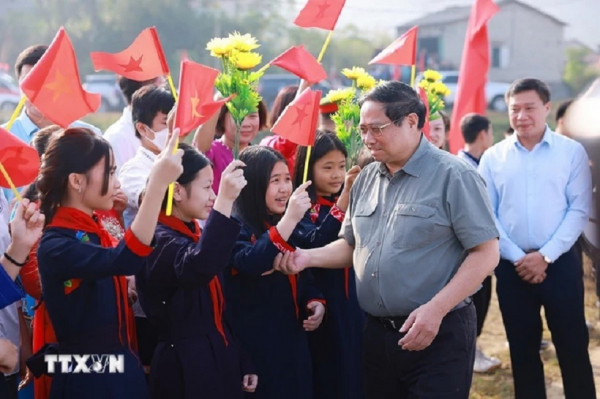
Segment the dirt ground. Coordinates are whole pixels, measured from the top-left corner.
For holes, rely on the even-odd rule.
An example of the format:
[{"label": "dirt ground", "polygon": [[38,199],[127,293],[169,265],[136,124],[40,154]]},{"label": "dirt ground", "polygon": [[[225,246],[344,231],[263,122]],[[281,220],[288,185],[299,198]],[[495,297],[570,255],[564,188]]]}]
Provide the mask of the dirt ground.
[{"label": "dirt ground", "polygon": [[[479,343],[485,353],[500,359],[503,363],[501,368],[489,374],[475,374],[470,399],[505,399],[514,398],[509,352],[497,298],[494,291],[491,305]],[[591,324],[589,352],[594,369],[597,391],[600,392],[600,334],[599,311],[596,301],[594,274],[591,268],[591,262],[586,259],[585,266],[585,280],[586,292],[585,296],[587,321]],[[554,349],[552,345],[542,353],[545,371],[548,399],[564,399],[560,372]],[[551,341],[550,334],[546,327],[543,338]]]}]

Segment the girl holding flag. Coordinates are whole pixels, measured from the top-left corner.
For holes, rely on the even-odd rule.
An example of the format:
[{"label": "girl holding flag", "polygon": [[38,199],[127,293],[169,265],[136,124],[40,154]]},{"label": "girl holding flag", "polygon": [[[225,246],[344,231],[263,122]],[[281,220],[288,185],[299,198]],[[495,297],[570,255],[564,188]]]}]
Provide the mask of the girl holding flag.
[{"label": "girl holding flag", "polygon": [[120,242],[116,242],[98,221],[94,211],[112,209],[115,195],[120,185],[114,176],[115,163],[110,144],[88,129],[66,129],[52,141],[45,155],[37,183],[42,211],[45,215],[47,224],[38,249],[38,261],[44,299],[58,342],[58,353],[73,355],[121,355],[124,360],[123,374],[95,373],[72,373],[76,365],[72,362],[68,373],[57,363],[50,394],[50,398],[118,398],[129,399],[146,398],[148,394],[143,370],[135,353],[133,318],[128,305],[126,276],[138,272],[152,249],[151,245],[162,201],[168,185],[182,173],[181,151],[173,152],[178,134],[177,130],[172,136],[167,150],[160,155],[151,171],[147,189],[148,195],[131,227]]},{"label": "girl holding flag", "polygon": [[225,275],[226,281],[227,314],[235,332],[251,356],[261,381],[253,397],[259,399],[309,399],[313,398],[312,385],[312,370],[306,332],[315,330],[321,323],[325,311],[323,297],[314,289],[309,273],[303,273],[298,276],[287,276],[272,270],[275,258],[282,252],[294,251],[294,245],[290,239],[310,205],[310,199],[306,190],[310,182],[305,183],[294,192],[286,160],[281,154],[271,148],[255,146],[245,149],[240,155],[240,159],[245,165],[245,176],[248,182],[235,203],[235,215],[242,223],[242,229],[234,248],[230,263],[231,267]]},{"label": "girl holding flag", "polygon": [[[360,309],[357,298],[355,276],[352,264],[344,269],[311,269],[315,286],[323,295],[327,303],[328,318],[319,329],[308,334],[314,373],[314,399],[340,398],[347,399],[364,399],[362,379],[362,330],[364,326],[364,312]],[[311,152],[308,168],[308,180],[314,182],[306,189],[311,199],[311,207],[302,220],[303,244],[302,248],[313,248],[325,246],[337,239],[348,206],[351,187],[360,170],[358,165],[346,172],[347,149],[334,133],[326,132],[319,132]],[[303,170],[306,161],[307,151],[306,147],[298,147],[296,158],[296,170]],[[294,180],[297,187],[302,185],[302,174],[297,174]]]},{"label": "girl holding flag", "polygon": [[[150,389],[152,399],[190,399],[200,397],[212,398],[243,399],[244,392],[253,392],[257,385],[257,376],[253,374],[249,359],[223,319],[224,301],[219,274],[227,266],[241,226],[230,217],[234,201],[246,183],[240,161],[233,161],[223,170],[218,197],[213,192],[213,169],[208,159],[189,145],[183,143],[178,147],[183,149],[183,172],[175,183],[172,217],[161,212],[155,235],[156,245],[142,270],[136,276],[139,299],[146,314],[159,333],[159,340],[150,370]],[[201,230],[198,220],[207,221]],[[167,207],[164,199],[163,210]]]}]

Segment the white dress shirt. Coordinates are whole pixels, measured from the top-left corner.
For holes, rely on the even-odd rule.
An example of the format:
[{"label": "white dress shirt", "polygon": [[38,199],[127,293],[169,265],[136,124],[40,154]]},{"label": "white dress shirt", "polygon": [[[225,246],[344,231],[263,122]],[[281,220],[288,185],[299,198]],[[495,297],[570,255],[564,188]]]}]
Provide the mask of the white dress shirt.
[{"label": "white dress shirt", "polygon": [[151,169],[157,156],[147,149],[140,147],[134,157],[133,157],[124,164],[118,174],[118,178],[121,184],[121,188],[128,199],[128,203],[126,208],[123,213],[125,228],[129,228],[139,209],[139,198],[146,185]]},{"label": "white dress shirt", "polygon": [[131,108],[125,106],[122,116],[106,130],[104,137],[112,146],[118,173],[124,164],[135,156],[138,150],[141,146],[140,140],[135,135],[135,127],[132,118]]}]

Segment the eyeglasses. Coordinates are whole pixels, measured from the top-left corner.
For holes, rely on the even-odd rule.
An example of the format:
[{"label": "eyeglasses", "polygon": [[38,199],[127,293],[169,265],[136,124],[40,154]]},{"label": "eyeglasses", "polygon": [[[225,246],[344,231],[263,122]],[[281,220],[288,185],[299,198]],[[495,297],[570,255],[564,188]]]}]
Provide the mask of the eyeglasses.
[{"label": "eyeglasses", "polygon": [[359,130],[362,137],[366,136],[370,130],[373,137],[379,137],[381,136],[384,129],[389,126],[395,123],[397,121],[391,121],[391,122],[381,125],[367,125],[369,126],[363,125],[359,126]]}]

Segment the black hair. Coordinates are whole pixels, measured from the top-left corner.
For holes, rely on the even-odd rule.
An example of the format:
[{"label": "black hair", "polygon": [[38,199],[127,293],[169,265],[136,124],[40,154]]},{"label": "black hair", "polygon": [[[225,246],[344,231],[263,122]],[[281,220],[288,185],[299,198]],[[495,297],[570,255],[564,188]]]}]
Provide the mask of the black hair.
[{"label": "black hair", "polygon": [[[183,172],[176,181],[178,183],[185,189],[189,197],[191,184],[196,178],[199,172],[208,166],[212,166],[210,160],[191,145],[181,142],[183,143],[179,143],[178,148],[183,150],[182,162]],[[162,209],[165,210],[167,205],[167,194],[166,192],[162,204]]]},{"label": "black hair", "polygon": [[34,66],[40,60],[47,50],[49,46],[45,45],[38,44],[29,47],[22,51],[18,56],[15,63],[15,74],[18,80],[20,78],[23,67],[27,65]]},{"label": "black hair", "polygon": [[104,170],[104,178],[100,194],[106,196],[112,165],[112,148],[106,140],[85,128],[70,128],[61,132],[51,140],[44,156],[36,184],[40,200],[40,210],[45,216],[46,226],[51,222],[57,208],[66,197],[68,185],[69,175],[73,173],[86,174],[103,159],[105,163]]},{"label": "black hair", "polygon": [[249,146],[240,153],[240,160],[245,163],[244,172],[244,176],[248,183],[242,190],[234,204],[234,213],[244,224],[252,229],[255,235],[261,235],[267,230],[265,223],[278,218],[278,216],[273,217],[269,215],[265,199],[268,186],[270,182],[273,169],[278,162],[283,162],[287,167],[287,162],[281,153],[269,147],[257,146]]},{"label": "black hair", "polygon": [[570,107],[574,100],[573,99],[569,99],[569,100],[562,102],[559,106],[556,111],[556,117],[555,119],[558,124],[559,120],[563,119],[567,112],[569,107]]},{"label": "black hair", "polygon": [[[174,106],[175,101],[171,92],[165,89],[152,84],[141,87],[133,95],[131,105],[133,124],[140,122],[150,127],[154,118],[160,113],[168,114]],[[137,138],[141,138],[141,135],[136,128],[135,134]]]},{"label": "black hair", "polygon": [[[35,148],[40,158],[42,158],[48,146],[50,141],[56,133],[63,129],[59,126],[55,125],[51,125],[41,129],[35,134],[31,143],[31,146]],[[38,201],[38,193],[36,185],[36,181],[32,182],[24,192],[23,197],[26,198],[32,202]]]},{"label": "black hair", "polygon": [[487,131],[490,126],[490,120],[486,117],[475,113],[471,113],[464,116],[461,121],[460,124],[461,131],[465,142],[471,144],[475,142],[480,132],[483,130]]},{"label": "black hair", "polygon": [[422,130],[425,120],[426,108],[417,92],[408,85],[397,81],[389,81],[377,86],[362,96],[359,102],[360,107],[367,101],[380,103],[384,106],[385,114],[396,126],[400,126],[405,116],[414,113],[418,116],[418,123],[417,128]]},{"label": "black hair", "polygon": [[[229,109],[224,105],[221,109],[218,117],[215,129],[216,136],[219,137],[223,135],[225,131],[225,119],[229,113]],[[258,132],[268,127],[268,113],[267,108],[263,101],[261,100],[258,105],[257,111],[259,118],[259,125]]]},{"label": "black hair", "polygon": [[546,104],[550,101],[551,97],[550,90],[549,86],[544,82],[540,80],[531,78],[526,78],[520,79],[512,83],[505,95],[505,99],[507,103],[511,97],[517,94],[528,91],[535,91],[538,95],[544,104]]},{"label": "black hair", "polygon": [[[345,146],[335,134],[327,131],[318,131],[311,152],[308,170],[307,179],[314,182],[306,189],[313,203],[318,198],[315,190],[314,177],[314,166],[317,161],[325,156],[332,151],[340,151],[346,159],[348,155]],[[296,152],[294,171],[294,187],[297,187],[303,184],[303,177],[307,152],[307,147],[302,146],[298,146]]]},{"label": "black hair", "polygon": [[119,75],[118,79],[118,83],[121,91],[128,105],[131,105],[133,96],[135,92],[144,86],[154,83],[154,79],[145,81],[136,81]]}]

